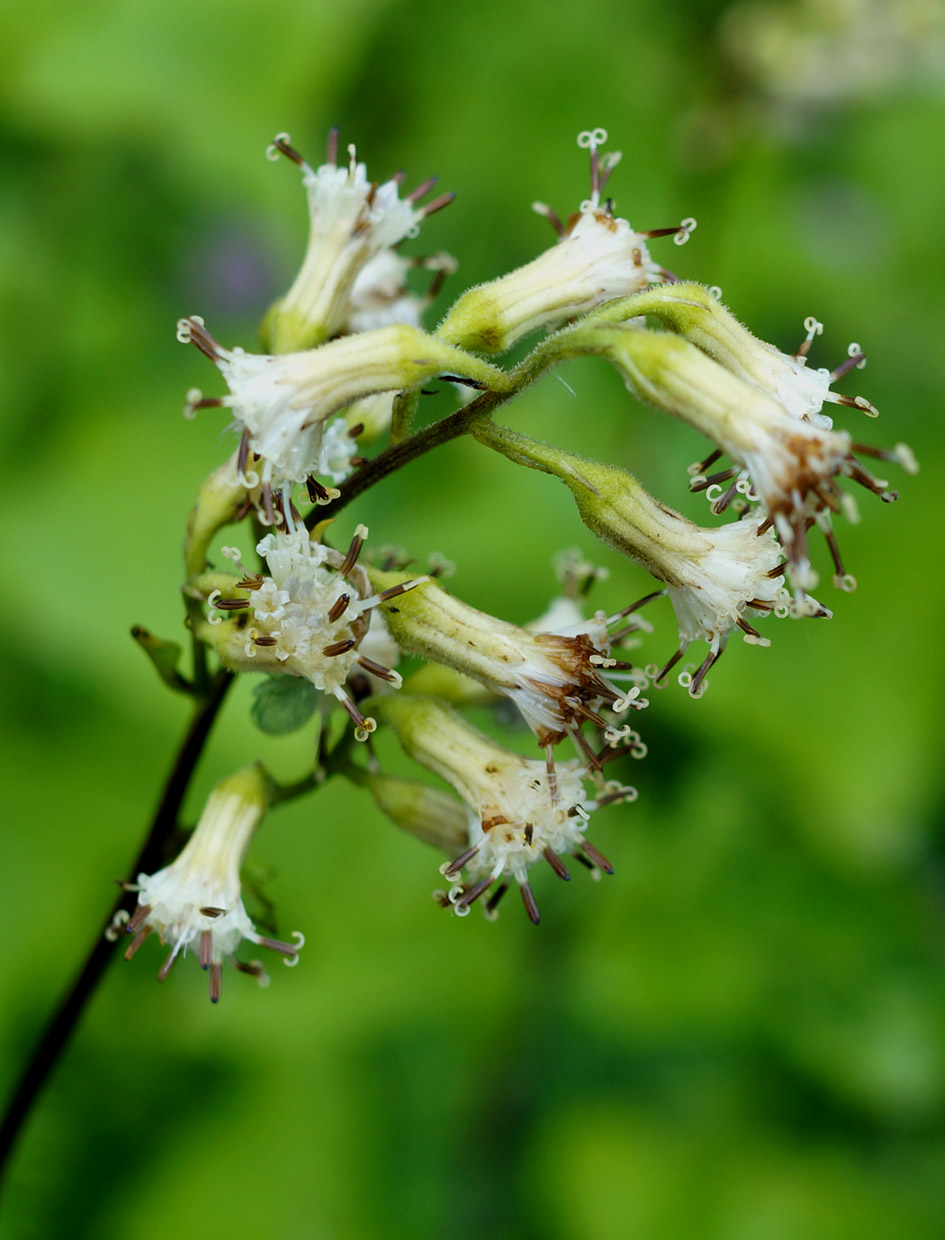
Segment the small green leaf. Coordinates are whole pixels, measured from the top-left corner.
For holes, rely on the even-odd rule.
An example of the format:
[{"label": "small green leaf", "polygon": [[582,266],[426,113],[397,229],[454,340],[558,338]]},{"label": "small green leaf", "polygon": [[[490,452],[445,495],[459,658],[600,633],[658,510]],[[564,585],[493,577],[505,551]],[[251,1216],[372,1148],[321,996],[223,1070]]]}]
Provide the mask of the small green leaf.
[{"label": "small green leaf", "polygon": [[318,690],[308,681],[299,677],[280,676],[269,678],[253,688],[254,701],[251,708],[252,719],[260,730],[271,735],[280,735],[292,732],[303,726],[314,714],[318,698]]},{"label": "small green leaf", "polygon": [[150,660],[161,678],[169,687],[179,692],[193,693],[193,686],[178,672],[178,664],[181,654],[181,645],[158,638],[141,626],[136,626],[131,629],[131,634]]}]

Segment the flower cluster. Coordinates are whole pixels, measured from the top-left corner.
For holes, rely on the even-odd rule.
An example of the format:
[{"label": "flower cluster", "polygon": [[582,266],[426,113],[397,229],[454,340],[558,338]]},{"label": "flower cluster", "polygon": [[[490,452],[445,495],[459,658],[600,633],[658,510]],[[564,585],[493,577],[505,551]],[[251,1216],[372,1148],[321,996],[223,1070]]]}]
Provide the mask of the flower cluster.
[{"label": "flower cluster", "polygon": [[[357,739],[364,739],[375,726],[374,720],[364,716],[344,687],[355,665],[394,687],[401,687],[400,674],[370,657],[367,651],[374,609],[404,594],[427,578],[406,579],[378,592],[372,592],[368,574],[358,560],[369,530],[359,525],[345,555],[312,539],[304,526],[291,532],[280,531],[267,534],[255,548],[270,569],[268,575],[246,571],[237,548],[225,547],[223,552],[243,574],[222,590],[218,585],[208,596],[209,605],[229,618],[211,614],[200,633],[228,668],[235,671],[263,671],[304,677],[320,691],[337,699],[355,722]],[[384,620],[376,616],[373,621],[380,642],[369,645],[388,646]]]},{"label": "flower cluster", "polygon": [[[769,645],[770,618],[828,618],[831,612],[808,594],[816,580],[807,534],[815,523],[825,534],[838,587],[851,588],[830,522],[854,506],[840,484],[851,479],[887,501],[896,497],[860,460],[870,456],[915,469],[908,448],[874,449],[832,423],[828,404],[875,417],[870,401],[834,390],[866,358],[857,344],[833,370],[812,368],[808,356],[823,326],[811,317],[793,355],[757,338],[702,284],[680,281],[651,257],[648,243],[663,236],[687,242],[696,221],[640,232],[617,213],[606,191],[620,154],[604,152],[605,131],[589,130],[577,140],[590,159],[590,194],[566,220],[537,202],[559,238],[530,262],[461,294],[431,331],[422,320],[457,265],[449,255],[405,256],[400,247],[452,194],[428,200],[432,179],[403,194],[403,175],[373,181],[352,146],[340,161],[337,131],[330,132],[325,163],[313,168],[282,134],[269,151],[298,165],[308,201],[311,232],[297,278],[263,321],[264,354],[222,346],[194,314],[178,321],[178,336],[215,364],[228,394],[188,393],[186,411],[229,408],[240,447],[202,483],[188,529],[183,590],[195,654],[192,682],[177,670],[173,644],[141,640],[165,681],[203,702],[233,674],[262,673],[253,720],[272,735],[300,728],[318,713],[313,763],[296,783],[280,789],[256,767],[219,785],[177,861],[132,883],[139,905],[127,921],[130,957],[153,932],[171,947],[161,977],[191,947],[210,974],[211,999],[219,998],[222,966],[246,939],[296,960],[298,947],[259,935],[243,908],[238,871],[267,805],[315,790],[339,774],[366,790],[398,827],[446,853],[439,902],[461,917],[478,901],[491,918],[505,891],[518,886],[529,919],[538,922],[534,866],[541,860],[562,880],[574,860],[598,875],[613,868],[586,836],[591,814],[637,797],[620,775],[647,749],[627,718],[649,705],[643,691],[662,684],[695,643],[702,657],[676,673],[692,697],[702,697],[711,670],[734,635],[757,647]],[[391,548],[362,556],[368,531],[360,522],[338,546],[334,521],[372,487],[460,434],[520,467],[541,471],[568,487],[587,531],[649,574],[655,587],[635,602],[590,608],[586,594],[606,574],[572,551],[558,563],[562,590],[531,625],[487,614],[441,586],[442,556],[417,575],[408,553]],[[639,400],[683,419],[710,439],[711,452],[692,472],[691,489],[707,493],[717,524],[699,525],[651,494],[624,467],[588,459],[496,423],[497,408],[560,363],[590,356],[605,358]],[[660,598],[672,608],[675,631],[659,662],[638,662],[635,652],[653,630],[639,609]],[[440,421],[412,430],[419,402],[437,377],[466,390]],[[493,708],[493,727],[533,733],[531,757],[481,732],[462,715],[469,708]],[[420,768],[444,780],[450,792],[387,770],[386,730]],[[247,563],[224,531],[246,519],[258,562]],[[538,340],[524,360],[500,366],[491,361],[530,335]],[[339,706],[355,725],[333,726]],[[261,964],[238,965],[261,977]]]}]

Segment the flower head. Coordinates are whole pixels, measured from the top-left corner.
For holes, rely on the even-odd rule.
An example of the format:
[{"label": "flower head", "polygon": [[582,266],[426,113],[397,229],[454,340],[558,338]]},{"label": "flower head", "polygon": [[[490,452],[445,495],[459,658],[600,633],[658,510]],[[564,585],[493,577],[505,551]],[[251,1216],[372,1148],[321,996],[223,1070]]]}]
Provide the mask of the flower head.
[{"label": "flower head", "polygon": [[[389,251],[406,237],[415,235],[422,220],[452,201],[453,194],[442,195],[424,206],[418,205],[436,184],[436,178],[430,178],[401,198],[402,173],[380,184],[369,179],[364,163],[358,161],[354,145],[348,145],[348,163],[338,163],[338,132],[334,128],[329,135],[326,162],[313,169],[291,145],[288,134],[278,135],[269,151],[271,158],[287,157],[301,168],[309,205],[310,237],[301,270],[288,293],[270,312],[268,328],[273,351],[279,353],[307,348],[331,338],[342,330],[360,330],[350,324],[356,284],[372,260],[395,258]],[[386,323],[402,320],[387,318]]]},{"label": "flower head", "polygon": [[405,580],[389,590],[373,593],[366,571],[357,561],[368,530],[359,525],[346,555],[311,539],[306,528],[269,533],[255,549],[267,561],[268,576],[245,571],[236,548],[224,548],[224,552],[244,574],[225,588],[226,598],[219,587],[209,596],[210,605],[230,616],[226,621],[214,616],[200,628],[201,637],[215,648],[222,661],[235,671],[255,671],[302,676],[319,690],[337,699],[355,722],[359,740],[375,727],[374,720],[364,717],[346,690],[346,683],[356,666],[396,687],[402,682],[398,673],[372,659],[363,648],[371,623],[371,611],[382,603],[405,593],[426,578]]},{"label": "flower head", "polygon": [[542,328],[554,329],[607,301],[637,293],[669,274],[651,260],[646,243],[651,237],[672,234],[680,243],[686,240],[696,224],[691,219],[674,228],[637,233],[625,219],[614,216],[612,200],[601,197],[607,180],[621,158],[618,151],[600,157],[599,148],[607,139],[606,131],[599,129],[579,134],[578,143],[589,150],[591,163],[591,195],[564,224],[550,207],[536,202],[534,209],[549,219],[559,236],[558,244],[531,262],[501,278],[468,291],[455,303],[436,333],[457,345],[489,353],[502,353],[523,337]]},{"label": "flower head", "polygon": [[[418,258],[407,258],[392,250],[385,249],[376,254],[360,271],[352,286],[342,332],[346,334],[372,330],[398,323],[420,327],[422,313],[433,301],[447,276],[456,270],[456,260],[445,252]],[[412,291],[407,282],[408,273],[418,268],[433,272],[433,277],[426,292],[420,295]]]},{"label": "flower head", "polygon": [[[186,413],[209,407],[230,407],[238,431],[242,434],[238,465],[244,485],[262,488],[267,520],[273,523],[271,495],[287,484],[303,483],[324,468],[324,424],[330,416],[362,397],[408,389],[439,373],[457,373],[479,387],[502,381],[502,372],[405,324],[394,325],[345,337],[304,352],[270,355],[249,354],[240,348],[226,349],[215,341],[200,318],[193,316],[178,321],[178,340],[193,344],[220,369],[231,391],[228,397],[205,398],[197,388],[189,392]],[[251,458],[260,458],[258,469],[250,464]]]},{"label": "flower head", "polygon": [[[897,499],[885,480],[877,479],[858,459],[859,454],[897,462],[909,471],[916,469],[913,456],[904,444],[890,451],[853,442],[848,432],[833,429],[829,418],[800,413],[802,397],[797,389],[793,404],[734,373],[687,340],[666,332],[640,331],[631,326],[602,326],[588,329],[588,339],[597,336],[597,351],[609,357],[623,374],[629,388],[641,398],[677,416],[706,434],[719,448],[697,468],[696,490],[732,480],[730,486],[712,505],[718,514],[740,493],[760,502],[784,544],[792,579],[800,591],[815,586],[817,578],[810,565],[806,531],[815,520],[825,530],[835,566],[838,585],[846,580],[831,529],[830,515],[843,511],[856,520],[854,500],[837,486],[838,478],[850,478],[887,502]],[[724,453],[736,461],[736,467],[708,477],[704,472]],[[785,371],[778,377],[783,397]]]},{"label": "flower head", "polygon": [[162,982],[169,975],[179,955],[196,950],[201,967],[210,972],[210,1000],[219,1001],[223,962],[230,959],[242,970],[268,981],[262,964],[235,962],[235,954],[244,939],[282,954],[288,964],[295,964],[305,939],[298,932],[292,945],[258,934],[245,910],[241,896],[240,869],[248,846],[266,809],[266,778],[259,767],[251,767],[223,781],[213,790],[197,825],[176,861],[151,875],[140,873],[133,889],[138,892],[138,905],[124,929],[135,936],[124,956],[130,960],[151,934],[157,932],[162,943],[171,945],[171,952],[157,975]]},{"label": "flower head", "polygon": [[539,916],[529,881],[530,867],[544,859],[561,879],[571,877],[561,857],[570,855],[610,874],[613,866],[584,837],[590,813],[601,804],[635,799],[635,789],[614,785],[596,800],[585,797],[584,770],[577,760],[560,764],[552,771],[541,761],[527,759],[494,743],[436,700],[417,697],[388,698],[379,706],[385,721],[392,725],[407,754],[446,780],[466,802],[469,821],[468,848],[440,871],[453,881],[465,870],[466,882],[456,882],[443,899],[461,916],[495,884],[486,909],[491,913],[513,879],[518,885],[529,917],[537,925]]},{"label": "flower head", "polygon": [[[568,734],[595,767],[600,761],[580,730],[587,720],[606,730],[610,740],[614,727],[598,713],[603,707],[618,713],[647,705],[635,687],[622,692],[610,677],[622,678],[627,666],[610,657],[606,613],[598,612],[589,620],[581,619],[561,631],[536,633],[472,608],[431,580],[405,598],[382,608],[392,633],[401,648],[454,669],[514,703],[546,752]],[[404,579],[402,574],[371,571],[372,581],[379,586],[393,585]]]},{"label": "flower head", "polygon": [[[703,637],[710,645],[709,655],[695,676],[686,681],[692,693],[697,695],[707,672],[737,626],[749,642],[767,644],[745,615],[830,615],[810,598],[793,607],[783,585],[785,557],[763,513],[722,528],[701,527],[654,499],[633,476],[615,467],[580,458],[502,427],[482,424],[473,431],[477,438],[516,461],[559,477],[571,490],[583,521],[598,537],[642,565],[665,586],[676,612],[680,635],[680,648],[655,679],[660,681],[693,641]],[[627,617],[656,595],[652,594],[623,610]]]}]

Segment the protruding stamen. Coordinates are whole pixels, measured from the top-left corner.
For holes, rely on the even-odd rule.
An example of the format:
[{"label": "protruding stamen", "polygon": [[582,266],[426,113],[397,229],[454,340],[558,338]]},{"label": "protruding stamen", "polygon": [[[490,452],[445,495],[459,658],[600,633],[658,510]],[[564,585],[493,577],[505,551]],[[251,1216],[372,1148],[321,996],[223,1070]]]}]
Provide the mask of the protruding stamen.
[{"label": "protruding stamen", "polygon": [[666,595],[667,591],[665,589],[652,592],[634,603],[629,605],[614,615],[611,619],[624,618],[634,613],[655,599]]},{"label": "protruding stamen", "polygon": [[212,962],[213,938],[213,932],[208,929],[201,931],[199,945],[199,963],[201,968],[205,970],[209,968]]},{"label": "protruding stamen", "polygon": [[138,906],[125,925],[125,933],[130,934],[135,933],[148,916],[152,910],[150,905],[145,904]]},{"label": "protruding stamen", "polygon": [[268,159],[276,160],[280,154],[288,158],[299,167],[306,167],[306,162],[299,152],[290,145],[290,135],[286,133],[281,133],[276,136],[266,152]]},{"label": "protruding stamen", "polygon": [[706,490],[712,486],[716,486],[727,481],[740,472],[738,466],[734,466],[711,475],[694,477],[690,483],[690,492],[699,493]]},{"label": "protruding stamen", "polygon": [[463,890],[462,894],[454,902],[454,907],[458,910],[466,910],[485,893],[494,880],[492,875],[487,875]]},{"label": "protruding stamen", "polygon": [[456,196],[455,192],[447,192],[432,201],[421,209],[424,219],[446,207],[453,201]]},{"label": "protruding stamen", "polygon": [[320,481],[315,478],[310,476],[306,481],[307,491],[310,501],[318,505],[323,505],[328,503],[340,496],[340,492],[337,488],[324,486]]},{"label": "protruding stamen", "polygon": [[710,467],[722,457],[723,453],[721,449],[716,449],[704,460],[698,463],[693,464],[688,467],[689,474],[694,477],[705,474]]},{"label": "protruding stamen", "polygon": [[260,936],[258,940],[259,945],[276,952],[286,957],[292,957],[297,956],[301,948],[304,944],[304,937],[296,933],[297,942],[292,944],[264,936]]},{"label": "protruding stamen", "polygon": [[469,848],[452,861],[445,864],[441,869],[441,871],[445,877],[450,878],[456,877],[461,871],[478,853],[480,848],[480,844],[475,844]]},{"label": "protruding stamen", "polygon": [[575,728],[571,734],[572,738],[577,744],[584,754],[590,767],[595,770],[601,770],[601,760],[582,733],[579,728]]},{"label": "protruding stamen", "polygon": [[527,881],[520,884],[520,890],[522,898],[528,917],[534,925],[538,925],[540,921],[540,917],[536,903],[531,889]]},{"label": "protruding stamen", "polygon": [[223,355],[220,347],[206,329],[202,318],[198,316],[189,316],[177,321],[177,340],[182,343],[192,343],[210,360],[216,364],[223,360]]},{"label": "protruding stamen", "polygon": [[350,602],[350,595],[343,593],[336,600],[330,609],[327,615],[329,622],[334,623],[343,615]]},{"label": "protruding stamen", "polygon": [[497,907],[502,898],[509,889],[509,884],[503,881],[495,890],[492,894],[484,907],[485,914],[489,918],[494,920],[497,915]]},{"label": "protruding stamen", "polygon": [[348,551],[338,570],[341,576],[346,576],[356,564],[368,534],[367,528],[362,525],[358,525]]},{"label": "protruding stamen", "polygon": [[322,654],[327,657],[335,657],[346,653],[355,647],[357,643],[355,639],[351,638],[338,641],[322,648]]},{"label": "protruding stamen", "polygon": [[376,720],[364,716],[352,699],[340,691],[338,699],[355,724],[355,738],[360,742],[366,741],[371,732],[376,731]]},{"label": "protruding stamen", "polygon": [[228,611],[236,611],[250,607],[249,600],[243,599],[230,599],[218,598],[213,605],[219,610]]},{"label": "protruding stamen", "polygon": [[693,677],[689,689],[689,694],[692,698],[700,696],[704,680],[711,668],[721,655],[722,651],[719,650],[710,652]]},{"label": "protruding stamen", "polygon": [[254,644],[259,647],[268,648],[274,647],[278,645],[278,640],[275,636],[261,635],[256,635],[253,639]]},{"label": "protruding stamen", "polygon": [[221,995],[222,983],[222,965],[219,961],[210,965],[209,990],[209,996],[212,1003],[218,1003]]},{"label": "protruding stamen", "polygon": [[386,602],[403,594],[421,584],[424,579],[417,579],[399,584],[384,590],[375,596],[378,602]]},{"label": "protruding stamen", "polygon": [[144,925],[138,932],[133,940],[124,953],[124,960],[131,960],[145,941],[153,931],[152,925]]},{"label": "protruding stamen", "polygon": [[337,126],[333,126],[328,133],[326,143],[326,164],[333,167],[337,166],[338,144],[339,131]]},{"label": "protruding stamen", "polygon": [[547,845],[543,850],[543,856],[559,878],[566,881],[570,881],[570,874],[566,867],[557,854]]},{"label": "protruding stamen", "polygon": [[237,457],[237,471],[239,479],[245,479],[247,475],[247,470],[251,440],[251,435],[248,429],[244,429],[240,442]]},{"label": "protruding stamen", "polygon": [[859,396],[855,397],[829,392],[825,395],[825,400],[845,407],[854,408],[866,414],[866,416],[874,418],[879,416],[879,411],[867,398]]},{"label": "protruding stamen", "polygon": [[660,681],[664,680],[667,675],[683,656],[685,649],[678,649],[675,653],[658,673],[654,678],[654,683],[658,684]]},{"label": "protruding stamen", "polygon": [[158,980],[162,982],[166,980],[170,974],[175,964],[178,957],[176,952],[172,952],[163,963],[157,974]]},{"label": "protruding stamen", "polygon": [[400,687],[402,679],[399,673],[363,655],[359,655],[357,661],[360,667],[364,670],[378,678],[392,684],[396,687]]},{"label": "protruding stamen", "polygon": [[583,851],[593,864],[602,871],[610,875],[614,874],[614,867],[610,862],[595,846],[585,839],[582,839],[580,846]]},{"label": "protruding stamen", "polygon": [[563,223],[560,218],[551,206],[541,202],[535,201],[530,205],[533,211],[547,219],[559,237],[564,237],[568,231]]},{"label": "protruding stamen", "polygon": [[812,316],[808,316],[804,322],[804,329],[807,334],[795,354],[795,357],[802,358],[807,356],[813,340],[816,335],[822,334],[824,325]]},{"label": "protruding stamen", "polygon": [[436,185],[438,178],[435,176],[431,176],[421,183],[405,196],[407,201],[415,204],[429,192]]}]

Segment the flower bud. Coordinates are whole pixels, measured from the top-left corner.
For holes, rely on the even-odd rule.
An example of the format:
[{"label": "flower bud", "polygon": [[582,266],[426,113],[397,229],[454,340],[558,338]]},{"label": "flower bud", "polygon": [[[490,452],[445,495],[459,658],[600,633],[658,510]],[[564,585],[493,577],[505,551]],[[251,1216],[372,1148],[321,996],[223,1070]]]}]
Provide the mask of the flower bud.
[{"label": "flower bud", "polygon": [[396,732],[403,748],[411,757],[446,780],[465,801],[469,809],[469,833],[466,851],[441,868],[447,879],[456,880],[465,868],[466,883],[455,882],[443,899],[461,916],[495,884],[499,884],[485,906],[491,913],[513,878],[518,883],[529,918],[537,925],[539,916],[529,882],[529,868],[542,857],[561,878],[569,877],[561,855],[574,855],[609,873],[613,867],[584,837],[589,815],[600,803],[635,799],[635,790],[616,786],[598,801],[586,800],[582,767],[575,761],[560,763],[551,771],[544,762],[527,759],[501,747],[463,721],[447,707],[432,699],[402,695],[377,702],[377,712]]},{"label": "flower bud", "polygon": [[171,952],[157,976],[165,981],[179,955],[195,948],[202,968],[210,972],[210,1000],[219,1001],[223,960],[233,960],[237,967],[267,982],[265,971],[259,962],[239,963],[233,957],[244,939],[282,954],[287,964],[296,964],[304,938],[296,932],[293,945],[259,935],[245,910],[241,897],[240,870],[247,848],[266,810],[268,781],[262,769],[256,765],[226,779],[212,791],[198,824],[175,862],[151,875],[140,873],[133,888],[138,894],[138,906],[125,926],[126,932],[135,936],[124,956],[130,960],[149,936],[156,930],[162,943],[171,945]]},{"label": "flower bud", "polygon": [[[609,726],[599,713],[601,706],[620,711],[635,703],[639,691],[624,695],[601,671],[616,661],[610,658],[605,614],[601,612],[577,626],[581,631],[566,634],[534,633],[470,607],[431,580],[384,606],[382,610],[395,641],[406,651],[448,667],[479,682],[493,693],[511,698],[543,747],[553,746],[567,734],[583,749],[580,727],[587,720],[605,728]],[[385,588],[406,580],[403,574],[369,570],[374,588]]]},{"label": "flower bud", "polygon": [[384,774],[380,772],[368,772],[358,768],[349,772],[356,782],[369,789],[379,809],[400,828],[433,847],[455,856],[465,847],[468,830],[468,816],[463,804],[450,794],[417,781]]},{"label": "flower bud", "polygon": [[214,536],[221,528],[238,520],[248,497],[247,488],[235,477],[237,463],[235,453],[229,460],[208,475],[200,485],[196,503],[190,514],[185,551],[185,558],[188,577],[204,571],[207,550]]},{"label": "flower bud", "polygon": [[[417,204],[434,187],[435,177],[425,181],[406,197],[400,198],[402,175],[379,184],[368,179],[365,165],[357,160],[354,145],[348,146],[349,163],[338,166],[338,130],[330,131],[326,163],[314,169],[290,146],[288,135],[278,135],[268,154],[274,159],[284,155],[301,168],[309,205],[310,237],[301,269],[288,294],[271,309],[264,327],[273,353],[295,352],[322,343],[341,331],[363,330],[352,322],[363,310],[367,288],[376,292],[383,272],[389,284],[391,269],[404,261],[390,250],[406,237],[415,235],[422,220],[451,201],[453,194],[443,195],[423,207]],[[373,326],[415,319],[386,316]],[[401,296],[381,297],[389,303],[398,301]]]}]

